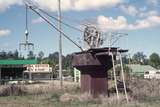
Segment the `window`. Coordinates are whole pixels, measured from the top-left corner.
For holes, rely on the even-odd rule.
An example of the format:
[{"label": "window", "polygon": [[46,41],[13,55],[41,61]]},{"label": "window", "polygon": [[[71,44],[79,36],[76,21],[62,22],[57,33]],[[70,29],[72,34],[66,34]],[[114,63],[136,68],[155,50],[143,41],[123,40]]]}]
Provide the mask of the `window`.
[{"label": "window", "polygon": [[156,74],[160,74],[160,72],[156,72]]},{"label": "window", "polygon": [[148,70],[146,73],[145,71],[145,74],[149,74]]}]

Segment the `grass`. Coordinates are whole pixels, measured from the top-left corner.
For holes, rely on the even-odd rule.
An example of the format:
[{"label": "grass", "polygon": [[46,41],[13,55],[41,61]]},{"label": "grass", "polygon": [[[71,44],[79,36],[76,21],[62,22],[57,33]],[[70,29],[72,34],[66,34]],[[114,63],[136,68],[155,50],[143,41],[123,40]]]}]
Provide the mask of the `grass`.
[{"label": "grass", "polygon": [[100,95],[98,99],[97,97],[96,99],[87,93],[80,93],[79,89],[78,84],[74,84],[69,82],[65,82],[64,85],[63,89],[60,89],[58,82],[59,81],[55,81],[51,83],[45,84],[24,85],[20,85],[14,90],[15,94],[10,90],[9,86],[1,86],[0,89],[0,93],[3,93],[4,89],[7,94],[0,97],[0,107],[159,107],[160,103],[160,101],[159,88],[157,88],[160,82],[156,80],[141,80],[135,79],[137,80],[131,80],[129,86],[131,90],[132,88],[132,93],[129,93],[129,99],[130,101],[127,105],[125,98],[123,94],[120,95],[120,99],[119,102],[114,94],[110,98]]},{"label": "grass", "polygon": [[112,102],[111,101],[109,105],[107,100],[112,100],[114,101],[114,99],[107,99],[103,98],[103,101],[105,102],[88,101],[90,102],[86,101],[87,102],[83,101],[83,102],[76,99],[71,101],[71,100],[66,102],[62,102],[58,99],[57,95],[52,95],[46,94],[48,95],[41,94],[43,95],[33,95],[17,96],[13,96],[1,97],[0,100],[0,107],[159,107],[160,101],[156,102],[142,102],[144,103],[136,102],[130,102],[129,104],[123,103],[119,103],[119,104],[115,102],[114,103]]}]

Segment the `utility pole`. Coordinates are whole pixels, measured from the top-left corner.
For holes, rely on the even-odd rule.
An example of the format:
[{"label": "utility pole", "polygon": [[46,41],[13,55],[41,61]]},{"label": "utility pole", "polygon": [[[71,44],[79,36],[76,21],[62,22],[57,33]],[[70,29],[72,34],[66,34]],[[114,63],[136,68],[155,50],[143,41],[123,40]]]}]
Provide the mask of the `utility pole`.
[{"label": "utility pole", "polygon": [[[59,32],[59,77],[60,83],[61,89],[63,85],[62,74],[62,37],[61,32]],[[61,31],[61,0],[58,0],[58,27],[59,31]]]}]

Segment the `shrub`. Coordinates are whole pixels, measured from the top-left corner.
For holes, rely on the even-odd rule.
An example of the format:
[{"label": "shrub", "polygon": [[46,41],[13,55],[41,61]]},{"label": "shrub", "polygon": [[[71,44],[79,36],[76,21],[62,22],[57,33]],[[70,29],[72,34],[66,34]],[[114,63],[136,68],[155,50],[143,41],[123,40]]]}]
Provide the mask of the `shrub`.
[{"label": "shrub", "polygon": [[143,79],[134,79],[130,81],[129,86],[129,87],[132,91],[132,93],[130,94],[134,99],[138,100],[142,100],[148,97],[159,97],[160,95],[160,81],[155,79],[147,79],[149,80]]},{"label": "shrub", "polygon": [[10,85],[6,87],[3,87],[0,91],[0,96],[7,96],[16,95],[17,96],[26,94],[26,88],[22,87],[23,86],[14,85]]}]

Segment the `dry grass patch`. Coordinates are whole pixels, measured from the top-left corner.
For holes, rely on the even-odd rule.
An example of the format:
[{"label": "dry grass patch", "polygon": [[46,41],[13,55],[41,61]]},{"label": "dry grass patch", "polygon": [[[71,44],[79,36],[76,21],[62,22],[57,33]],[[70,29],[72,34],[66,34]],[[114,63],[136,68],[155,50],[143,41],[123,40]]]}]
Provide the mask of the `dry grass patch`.
[{"label": "dry grass patch", "polygon": [[160,97],[160,80],[153,79],[149,80],[145,79],[135,79],[131,80],[129,84],[129,87],[132,91],[132,93],[130,93],[131,97],[132,97],[136,100],[142,100],[146,98],[150,98],[153,97],[151,98],[156,97],[154,98],[158,97],[156,98]]}]

